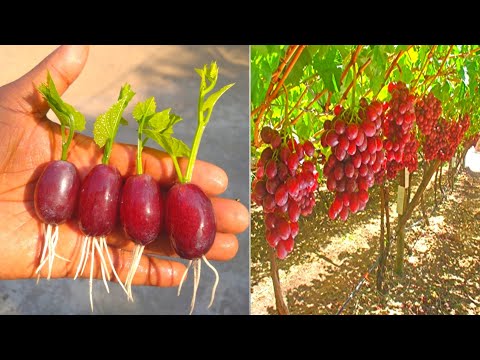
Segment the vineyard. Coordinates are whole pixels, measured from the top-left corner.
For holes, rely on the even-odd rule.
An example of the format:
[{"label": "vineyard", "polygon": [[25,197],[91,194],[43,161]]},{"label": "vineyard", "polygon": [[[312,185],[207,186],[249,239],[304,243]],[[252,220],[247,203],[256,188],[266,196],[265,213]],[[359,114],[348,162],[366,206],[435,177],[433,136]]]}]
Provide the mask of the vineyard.
[{"label": "vineyard", "polygon": [[411,314],[480,313],[480,178],[463,166],[465,155],[480,139],[480,97],[478,93],[480,78],[480,47],[467,45],[338,46],[284,45],[280,46],[252,46],[251,57],[252,303],[252,313],[338,314],[342,313]]}]

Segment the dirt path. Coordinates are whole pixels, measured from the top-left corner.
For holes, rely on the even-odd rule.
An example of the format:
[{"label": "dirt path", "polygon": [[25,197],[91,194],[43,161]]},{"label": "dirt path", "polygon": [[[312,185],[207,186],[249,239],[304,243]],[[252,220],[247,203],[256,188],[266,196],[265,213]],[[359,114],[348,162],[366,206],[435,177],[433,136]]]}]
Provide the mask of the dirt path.
[{"label": "dirt path", "polygon": [[[430,225],[426,226],[417,212],[409,223],[406,240],[412,251],[406,255],[405,274],[401,279],[391,272],[395,254],[394,244],[387,265],[387,272],[385,282],[389,292],[385,295],[378,294],[375,285],[375,273],[372,274],[342,313],[347,314],[480,314],[480,179],[474,179],[461,172],[457,179],[454,191],[447,195],[430,218]],[[380,224],[378,191],[374,191],[366,210],[349,218],[347,222],[330,221],[322,208],[321,198],[316,208],[316,213],[301,221],[299,235],[296,240],[294,252],[284,261],[279,264],[281,281],[288,305],[292,314],[335,314],[370,266],[376,261],[378,254],[378,240]],[[270,277],[266,243],[263,238],[264,226],[259,208],[252,212],[252,279],[251,310],[253,314],[274,314],[274,295]],[[425,196],[427,211],[433,210],[433,189],[429,188]],[[395,186],[390,187],[391,220],[397,216],[393,202],[395,198]],[[412,180],[418,183],[419,175]]]}]

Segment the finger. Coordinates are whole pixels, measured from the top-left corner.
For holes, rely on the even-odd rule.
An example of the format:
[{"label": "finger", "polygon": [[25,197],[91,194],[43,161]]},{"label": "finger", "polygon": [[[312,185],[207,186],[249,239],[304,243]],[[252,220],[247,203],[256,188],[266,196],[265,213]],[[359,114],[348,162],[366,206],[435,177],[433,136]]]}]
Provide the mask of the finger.
[{"label": "finger", "polygon": [[[238,251],[238,240],[236,236],[232,234],[228,234],[217,232],[212,247],[206,255],[208,259],[220,261],[228,261],[235,257]],[[145,254],[153,254],[174,257],[178,257],[171,245],[169,240],[164,235],[147,246],[144,250]],[[121,248],[128,251],[133,251],[135,244],[132,240],[127,238],[124,234],[122,229],[117,229],[107,237],[107,243],[111,246],[117,248]]]},{"label": "finger", "polygon": [[[213,245],[206,255],[208,259],[219,261],[228,261],[234,258],[238,251],[238,240],[236,235],[217,232],[214,239]],[[164,254],[171,257],[178,257],[167,238],[163,237],[146,247],[145,252],[148,254]],[[126,247],[133,250],[134,244],[131,240],[131,244]]]},{"label": "finger", "polygon": [[[73,278],[76,274],[80,263],[82,259],[82,251],[84,251],[84,257],[88,255],[88,259],[84,268],[84,273],[78,277],[89,278],[90,274],[91,254],[91,246],[86,252],[83,245],[85,241],[84,235],[80,234],[73,223],[61,225],[59,228],[59,237],[58,244],[55,250],[57,255],[71,261],[66,261],[59,258],[54,259],[51,278]],[[148,285],[165,287],[178,285],[185,268],[183,264],[175,261],[156,258],[143,255],[139,265],[138,274],[134,280],[134,284]],[[129,270],[132,264],[133,256],[132,252],[122,249],[107,247],[115,269],[121,281],[125,282]],[[102,279],[101,265],[102,260],[96,247],[93,265],[93,278],[98,279]],[[108,273],[112,281],[115,281],[108,256],[103,248],[103,259],[107,265]],[[48,263],[40,270],[40,277],[45,278],[48,273]],[[43,244],[37,249],[36,259],[39,259]],[[36,278],[37,274],[33,271],[31,276]],[[38,265],[36,263],[34,270]]]},{"label": "finger", "polygon": [[249,221],[249,214],[247,208],[239,202],[231,199],[219,198],[215,197],[211,199],[213,205],[217,227],[217,231],[224,233],[230,233],[237,234],[243,232],[248,227]]},{"label": "finger", "polygon": [[[101,163],[103,152],[94,142],[92,138],[79,134],[75,134],[70,152],[68,154],[68,160],[77,166],[81,179],[84,178],[94,165]],[[145,147],[142,154],[144,172],[152,176],[163,187],[171,185],[176,181],[177,177],[173,163],[169,155],[162,151],[151,148]],[[192,182],[200,187],[208,195],[217,195],[224,192],[228,184],[228,177],[224,170],[210,163],[196,159]],[[133,145],[120,143],[114,143],[110,157],[109,164],[117,168],[123,177],[136,174],[136,157],[137,147]],[[188,159],[179,159],[180,165],[185,171]]]},{"label": "finger", "polygon": [[[178,286],[185,269],[184,265],[176,261],[157,258],[143,254],[140,261],[132,283],[134,285],[142,285],[164,287]],[[109,247],[109,251],[116,271],[122,283],[125,283],[129,271],[132,265],[133,259],[133,253],[129,251]],[[102,275],[100,263],[101,259],[97,252],[95,253],[93,278],[98,279],[102,279]],[[80,251],[78,251],[73,262],[73,272],[69,271],[69,277],[73,277],[76,271],[80,257]],[[87,260],[86,270],[81,277],[89,279],[90,273],[89,273],[91,257]],[[111,281],[117,281],[111,270],[109,261],[106,259]],[[104,257],[107,255],[104,252]]]},{"label": "finger", "polygon": [[69,86],[78,76],[82,70],[88,57],[89,47],[82,45],[75,45],[73,46],[60,46],[29,72],[17,80],[7,85],[10,90],[6,92],[11,94],[19,100],[24,110],[30,112],[37,112],[42,116],[46,114],[49,108],[48,105],[37,90],[38,86],[46,81],[47,77],[47,70],[49,71],[61,96]]},{"label": "finger", "polygon": [[[177,179],[177,177],[173,163],[169,155],[162,151],[146,147],[143,151],[142,156],[144,173],[151,175],[162,186],[168,186],[173,184]],[[228,177],[224,170],[212,164],[200,160],[196,160],[192,178],[192,182],[200,187],[209,195],[217,195],[222,193],[226,190],[228,183]],[[110,164],[116,167],[124,177],[136,174],[136,159],[137,147],[133,145],[121,144],[114,144],[110,160]],[[184,158],[180,158],[179,163],[182,173],[185,174],[188,163],[188,159]]]}]

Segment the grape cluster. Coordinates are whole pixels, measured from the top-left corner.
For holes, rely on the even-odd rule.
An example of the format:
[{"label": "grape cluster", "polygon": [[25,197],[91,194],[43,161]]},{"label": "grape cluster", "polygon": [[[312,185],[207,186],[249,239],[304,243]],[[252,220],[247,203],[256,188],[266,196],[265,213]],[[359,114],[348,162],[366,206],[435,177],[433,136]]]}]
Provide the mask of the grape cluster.
[{"label": "grape cluster", "polygon": [[325,120],[324,125],[324,132],[321,138],[322,147],[331,147],[331,154],[324,166],[324,174],[327,179],[327,186],[328,190],[335,193],[335,197],[329,209],[329,216],[332,220],[338,217],[345,222],[350,212],[355,213],[364,209],[369,199],[368,190],[375,184],[375,174],[380,171],[385,160],[382,141],[380,135],[383,117],[383,105],[379,102],[373,102],[370,106],[364,98],[360,100],[360,110],[356,114],[348,109],[342,110],[338,105],[335,109],[335,116],[333,120]]},{"label": "grape cluster", "polygon": [[416,121],[419,128],[422,133],[427,136],[430,135],[442,112],[442,106],[440,100],[435,97],[433,93],[429,93],[429,95],[417,101],[415,107]]},{"label": "grape cluster", "polygon": [[404,149],[403,160],[403,166],[408,169],[409,172],[411,173],[417,170],[418,166],[418,151],[420,144],[419,142],[411,132],[411,138],[406,144]]},{"label": "grape cluster", "polygon": [[278,131],[266,126],[261,131],[261,138],[268,146],[263,151],[256,165],[256,178],[252,185],[252,201],[263,207],[266,229],[266,239],[270,246],[276,249],[277,257],[283,259],[293,250],[295,237],[299,234],[298,219],[302,216],[310,215],[315,204],[314,192],[318,186],[318,174],[315,163],[324,161],[323,154],[316,150],[310,141],[306,141],[302,144],[287,135],[283,141]]},{"label": "grape cluster", "polygon": [[468,129],[470,124],[470,119],[468,115],[464,115],[459,117],[458,121],[452,121],[450,122],[443,118],[440,118],[433,128],[431,134],[425,138],[425,142],[423,146],[425,158],[427,161],[434,160],[448,161],[452,158],[456,151],[458,146],[462,140],[465,133]]},{"label": "grape cluster", "polygon": [[[391,99],[388,103],[383,126],[383,133],[386,138],[384,141],[384,147],[386,151],[387,166],[386,167],[388,178],[393,179],[397,176],[398,171],[406,167],[404,160],[404,153],[407,143],[414,140],[415,136],[412,130],[415,122],[415,96],[410,93],[404,82],[389,83],[388,89],[391,94]],[[412,163],[416,158],[410,156],[408,161],[410,167],[416,169],[417,165]],[[410,152],[413,148],[412,146],[409,150]]]}]

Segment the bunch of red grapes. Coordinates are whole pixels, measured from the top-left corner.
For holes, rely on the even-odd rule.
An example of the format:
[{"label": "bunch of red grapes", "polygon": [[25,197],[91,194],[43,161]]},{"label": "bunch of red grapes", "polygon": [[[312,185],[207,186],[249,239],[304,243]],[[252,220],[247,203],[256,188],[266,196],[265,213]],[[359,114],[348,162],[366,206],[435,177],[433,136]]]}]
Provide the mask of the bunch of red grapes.
[{"label": "bunch of red grapes", "polygon": [[425,158],[427,161],[434,160],[448,161],[452,158],[456,151],[458,146],[462,140],[465,133],[468,129],[470,125],[470,119],[468,114],[463,116],[460,116],[457,122],[453,121],[449,122],[443,118],[440,118],[433,128],[431,134],[426,137],[424,145],[423,144]]},{"label": "bunch of red grapes", "polygon": [[[411,156],[418,148],[418,142],[414,142],[415,136],[412,130],[415,120],[415,96],[410,93],[404,82],[389,83],[388,89],[391,94],[391,99],[387,104],[388,109],[385,114],[385,120],[383,123],[383,133],[386,138],[384,141],[384,147],[386,151],[387,167],[387,178],[394,179],[399,171],[408,166],[409,169],[416,170],[418,163],[416,156]],[[405,148],[408,143],[409,145],[407,156],[405,159],[407,163],[404,162],[404,156]]]},{"label": "bunch of red grapes", "polygon": [[263,151],[257,163],[256,178],[252,185],[252,201],[263,207],[266,227],[266,239],[270,246],[276,249],[277,257],[283,259],[293,250],[295,237],[299,234],[298,219],[302,216],[310,215],[315,204],[314,192],[318,187],[318,173],[315,166],[317,162],[323,163],[324,159],[323,154],[316,151],[311,141],[306,141],[302,144],[287,136],[283,139],[277,131],[265,126],[261,131],[261,138],[268,146]]},{"label": "bunch of red grapes", "polygon": [[355,213],[364,209],[369,199],[368,190],[375,184],[375,174],[380,171],[385,159],[382,141],[380,135],[382,123],[383,105],[379,102],[373,102],[370,106],[364,98],[360,102],[361,107],[357,114],[348,109],[343,110],[339,105],[335,109],[335,116],[332,121],[328,120],[324,123],[324,132],[321,138],[322,147],[330,147],[332,152],[324,166],[324,174],[327,179],[327,186],[328,190],[335,193],[335,197],[329,209],[329,216],[332,220],[338,217],[343,221],[347,220],[349,213]]},{"label": "bunch of red grapes", "polygon": [[418,126],[421,132],[426,136],[430,135],[442,112],[442,107],[441,102],[432,94],[434,93],[429,93],[429,95],[417,101],[415,108],[416,120]]},{"label": "bunch of red grapes", "polygon": [[420,145],[419,141],[415,137],[413,133],[409,133],[411,134],[411,139],[406,144],[404,149],[403,160],[402,162],[404,167],[411,173],[417,170],[418,166],[418,149]]}]

